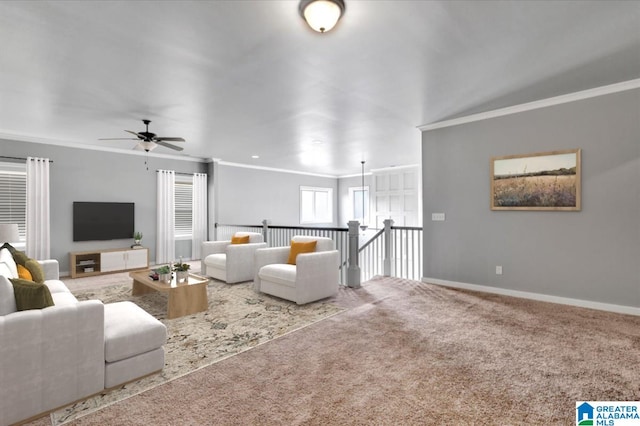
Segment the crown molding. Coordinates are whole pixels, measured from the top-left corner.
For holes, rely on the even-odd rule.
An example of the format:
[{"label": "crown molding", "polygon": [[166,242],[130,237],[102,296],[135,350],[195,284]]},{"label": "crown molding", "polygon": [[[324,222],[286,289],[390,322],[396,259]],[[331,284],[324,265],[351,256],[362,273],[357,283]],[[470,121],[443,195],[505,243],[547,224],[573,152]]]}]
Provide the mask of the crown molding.
[{"label": "crown molding", "polygon": [[[422,166],[419,164],[411,164],[413,165],[392,166],[376,169],[370,169],[370,171],[364,173],[365,176],[369,176],[375,173],[379,173],[404,169],[416,168],[420,168]],[[337,177],[340,179],[346,178],[361,177],[362,173],[356,173],[358,174],[341,175]]]},{"label": "crown molding", "polygon": [[[357,173],[359,174],[341,175],[336,178],[340,179],[358,177],[362,177],[362,173]],[[369,176],[373,175],[372,171],[370,171],[364,173],[364,176]]]},{"label": "crown molding", "polygon": [[416,127],[422,131],[428,131],[499,117],[552,106],[596,97],[640,88],[640,78],[623,82],[554,97],[499,109],[470,115],[463,117],[446,120],[423,125]]},{"label": "crown molding", "polygon": [[173,159],[177,160],[202,163],[207,161],[207,159],[196,157],[149,152],[134,150],[128,150],[116,148],[111,148],[94,145],[88,145],[49,138],[45,138],[27,135],[23,135],[0,132],[0,138],[5,140],[58,146],[77,149],[81,149],[106,152],[129,155],[146,156],[158,158]]},{"label": "crown molding", "polygon": [[261,170],[277,172],[284,173],[297,174],[318,177],[337,179],[338,177],[334,175],[329,175],[298,171],[276,168],[262,166],[248,165],[249,164],[236,163],[219,160],[214,162],[221,165],[233,167]]},{"label": "crown molding", "polygon": [[416,168],[421,168],[421,164],[411,164],[409,165],[393,166],[376,169],[371,169],[371,173],[376,173],[392,171],[403,169]]}]

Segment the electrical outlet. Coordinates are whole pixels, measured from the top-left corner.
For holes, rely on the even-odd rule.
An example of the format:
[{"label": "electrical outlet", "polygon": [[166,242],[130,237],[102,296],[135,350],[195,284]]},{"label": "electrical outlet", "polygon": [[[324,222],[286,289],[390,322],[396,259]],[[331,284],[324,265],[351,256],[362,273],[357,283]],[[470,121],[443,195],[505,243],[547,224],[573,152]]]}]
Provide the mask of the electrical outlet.
[{"label": "electrical outlet", "polygon": [[432,221],[445,221],[445,213],[432,213]]},{"label": "electrical outlet", "polygon": [[496,270],[495,268],[496,275],[502,275],[503,273],[503,271],[502,266],[496,266]]}]

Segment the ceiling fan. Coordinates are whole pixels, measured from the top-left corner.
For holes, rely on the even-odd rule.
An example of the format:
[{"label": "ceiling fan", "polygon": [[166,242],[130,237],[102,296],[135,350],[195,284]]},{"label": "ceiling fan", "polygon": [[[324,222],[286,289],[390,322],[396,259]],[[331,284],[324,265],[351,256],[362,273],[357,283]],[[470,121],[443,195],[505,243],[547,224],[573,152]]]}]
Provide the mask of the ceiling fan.
[{"label": "ceiling fan", "polygon": [[158,136],[154,133],[149,132],[148,126],[152,122],[146,118],[141,121],[146,125],[146,130],[142,132],[137,132],[126,130],[125,131],[136,136],[136,138],[103,138],[98,140],[139,140],[139,142],[133,149],[149,152],[156,148],[158,145],[178,151],[183,151],[182,147],[168,143],[166,142],[185,142],[185,139],[180,137],[166,137]]}]

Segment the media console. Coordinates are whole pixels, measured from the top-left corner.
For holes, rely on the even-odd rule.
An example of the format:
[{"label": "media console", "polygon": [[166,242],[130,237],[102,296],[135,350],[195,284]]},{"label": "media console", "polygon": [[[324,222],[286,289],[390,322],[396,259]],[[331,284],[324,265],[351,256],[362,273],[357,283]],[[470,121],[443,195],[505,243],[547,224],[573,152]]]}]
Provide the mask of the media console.
[{"label": "media console", "polygon": [[70,272],[71,278],[75,278],[141,269],[149,269],[149,248],[123,248],[121,249],[111,249],[75,252],[70,252]]}]

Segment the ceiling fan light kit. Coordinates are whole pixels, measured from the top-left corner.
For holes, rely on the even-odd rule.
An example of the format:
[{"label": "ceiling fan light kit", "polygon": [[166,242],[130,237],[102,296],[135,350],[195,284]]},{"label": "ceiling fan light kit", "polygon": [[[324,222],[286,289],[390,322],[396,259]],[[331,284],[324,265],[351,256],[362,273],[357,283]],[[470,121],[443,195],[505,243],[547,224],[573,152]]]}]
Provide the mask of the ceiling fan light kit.
[{"label": "ceiling fan light kit", "polygon": [[143,151],[149,152],[156,148],[158,146],[156,143],[148,141],[143,141],[139,142],[135,149],[145,150]]},{"label": "ceiling fan light kit", "polygon": [[333,28],[344,13],[345,9],[345,4],[343,0],[301,0],[299,6],[299,13],[313,30],[323,33],[329,31]]}]

